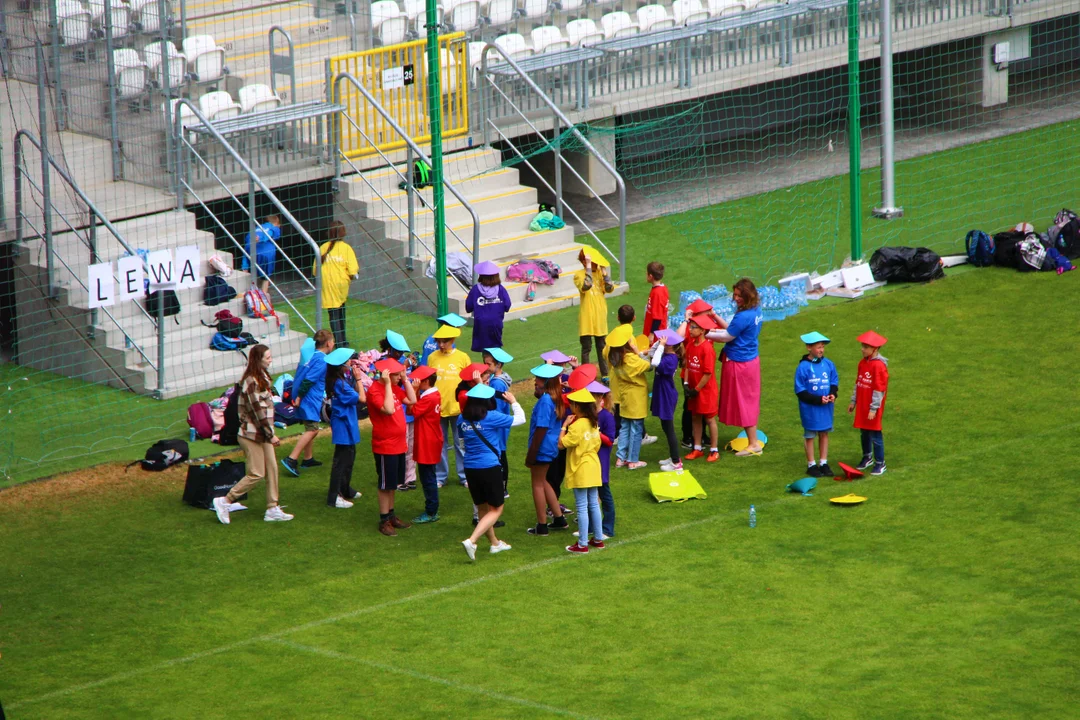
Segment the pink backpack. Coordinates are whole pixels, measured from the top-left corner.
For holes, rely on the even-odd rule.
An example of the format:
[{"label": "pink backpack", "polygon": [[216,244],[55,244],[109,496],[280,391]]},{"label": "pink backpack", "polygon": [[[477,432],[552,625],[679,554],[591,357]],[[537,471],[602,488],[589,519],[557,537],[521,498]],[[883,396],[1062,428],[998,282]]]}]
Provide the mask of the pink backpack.
[{"label": "pink backpack", "polygon": [[187,416],[188,425],[195,430],[197,437],[204,439],[210,439],[214,432],[214,425],[210,407],[208,403],[204,402],[197,402],[189,406]]}]

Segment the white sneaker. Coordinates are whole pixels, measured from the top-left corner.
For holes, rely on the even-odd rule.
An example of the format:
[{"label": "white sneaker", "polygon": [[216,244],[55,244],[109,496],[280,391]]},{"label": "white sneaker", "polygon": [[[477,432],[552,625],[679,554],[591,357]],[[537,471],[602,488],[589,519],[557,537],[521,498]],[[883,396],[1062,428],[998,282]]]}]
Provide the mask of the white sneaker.
[{"label": "white sneaker", "polygon": [[230,504],[224,496],[213,498],[212,505],[219,521],[223,524],[230,524]]},{"label": "white sneaker", "polygon": [[341,509],[347,509],[353,507],[354,503],[350,501],[346,500],[340,496],[338,496],[335,503],[335,507]]},{"label": "white sneaker", "polygon": [[671,461],[670,457],[659,461],[659,466],[662,470],[666,470],[674,464]]},{"label": "white sneaker", "polygon": [[475,561],[475,556],[477,548],[477,545],[473,543],[470,539],[465,539],[462,544],[470,560],[471,561]]},{"label": "white sneaker", "polygon": [[642,446],[652,444],[656,442],[658,438],[656,436],[652,436],[644,433],[641,443]]},{"label": "white sneaker", "polygon": [[511,545],[503,541],[499,541],[498,545],[491,546],[490,551],[491,554],[495,554],[512,549]]},{"label": "white sneaker", "polygon": [[274,507],[267,509],[264,515],[264,521],[269,522],[282,522],[294,520],[294,515],[288,514],[283,511],[280,506],[274,506]]}]

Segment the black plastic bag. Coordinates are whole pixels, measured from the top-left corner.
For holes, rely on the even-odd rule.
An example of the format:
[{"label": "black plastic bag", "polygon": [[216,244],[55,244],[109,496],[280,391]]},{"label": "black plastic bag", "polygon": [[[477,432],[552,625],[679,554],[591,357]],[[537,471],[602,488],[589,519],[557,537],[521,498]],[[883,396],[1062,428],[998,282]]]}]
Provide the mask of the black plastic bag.
[{"label": "black plastic bag", "polygon": [[939,255],[927,248],[893,247],[884,247],[874,252],[869,262],[875,281],[900,282],[926,282],[944,277]]}]

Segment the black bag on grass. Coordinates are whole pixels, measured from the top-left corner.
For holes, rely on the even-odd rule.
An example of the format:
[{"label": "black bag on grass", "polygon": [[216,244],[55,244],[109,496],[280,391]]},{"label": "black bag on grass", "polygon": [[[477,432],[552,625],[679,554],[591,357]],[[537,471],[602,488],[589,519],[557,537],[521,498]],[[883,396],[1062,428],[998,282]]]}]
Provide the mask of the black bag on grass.
[{"label": "black bag on grass", "polygon": [[869,263],[875,281],[902,282],[924,282],[944,278],[944,273],[941,267],[940,258],[935,252],[926,248],[894,247],[884,247],[874,252]]},{"label": "black bag on grass", "polygon": [[[196,508],[209,509],[214,498],[224,496],[245,476],[246,468],[244,463],[226,459],[209,465],[190,465],[188,471],[183,496],[183,502]],[[246,493],[237,499],[242,500],[248,497]]]},{"label": "black bag on grass", "polygon": [[1025,264],[1020,254],[1019,246],[1026,236],[1023,232],[1010,230],[998,233],[993,236],[995,245],[994,260],[994,265],[1016,269],[1022,269]]},{"label": "black bag on grass", "polygon": [[140,463],[145,471],[161,471],[176,464],[186,461],[189,457],[189,449],[186,441],[173,439],[158,440],[147,450],[143,459],[130,463],[127,468]]}]

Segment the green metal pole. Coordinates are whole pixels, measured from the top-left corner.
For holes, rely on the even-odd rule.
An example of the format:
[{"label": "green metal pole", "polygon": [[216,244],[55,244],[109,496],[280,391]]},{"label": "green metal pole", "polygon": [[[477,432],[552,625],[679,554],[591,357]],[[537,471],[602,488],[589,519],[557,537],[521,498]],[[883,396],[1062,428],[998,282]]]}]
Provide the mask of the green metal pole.
[{"label": "green metal pole", "polygon": [[849,138],[849,187],[851,250],[851,261],[857,261],[862,258],[861,216],[861,145],[859,61],[859,0],[848,0],[848,68],[849,90],[848,120]]},{"label": "green metal pole", "polygon": [[436,0],[426,0],[428,74],[427,79],[428,107],[431,139],[430,156],[432,163],[430,179],[432,184],[433,199],[434,247],[438,301],[438,315],[449,313],[444,215],[444,200],[442,146],[440,75],[440,58],[438,36],[439,28],[433,20],[438,17]]}]

